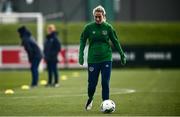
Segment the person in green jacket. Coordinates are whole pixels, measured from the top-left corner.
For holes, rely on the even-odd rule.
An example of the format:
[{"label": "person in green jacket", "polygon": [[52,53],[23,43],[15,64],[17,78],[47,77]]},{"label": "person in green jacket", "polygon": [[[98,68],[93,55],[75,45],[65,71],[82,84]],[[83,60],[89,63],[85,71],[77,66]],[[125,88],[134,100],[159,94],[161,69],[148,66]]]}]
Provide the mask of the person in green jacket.
[{"label": "person in green jacket", "polygon": [[93,11],[94,21],[89,23],[85,26],[80,38],[79,57],[79,64],[83,66],[84,60],[84,49],[86,45],[87,39],[89,44],[88,53],[87,64],[88,62],[88,95],[89,99],[88,99],[86,104],[85,107],[86,110],[90,110],[92,108],[93,98],[96,88],[98,81],[99,74],[101,73],[102,79],[101,77],[102,91],[102,100],[108,100],[109,98],[109,84],[111,72],[112,64],[112,51],[110,41],[111,41],[115,48],[118,52],[120,55],[121,60],[121,64],[124,65],[126,64],[126,58],[124,53],[118,41],[118,38],[114,29],[111,24],[107,23],[105,17],[106,13],[104,8],[100,5],[93,9]]}]

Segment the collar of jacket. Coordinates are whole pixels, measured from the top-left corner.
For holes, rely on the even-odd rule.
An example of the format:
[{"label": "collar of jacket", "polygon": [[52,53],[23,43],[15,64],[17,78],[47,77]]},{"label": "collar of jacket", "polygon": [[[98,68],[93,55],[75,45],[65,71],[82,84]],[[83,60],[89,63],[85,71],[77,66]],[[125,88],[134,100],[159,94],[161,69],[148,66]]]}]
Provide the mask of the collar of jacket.
[{"label": "collar of jacket", "polygon": [[53,38],[57,36],[59,34],[56,32],[52,32],[52,33],[47,35],[46,37],[49,38]]}]

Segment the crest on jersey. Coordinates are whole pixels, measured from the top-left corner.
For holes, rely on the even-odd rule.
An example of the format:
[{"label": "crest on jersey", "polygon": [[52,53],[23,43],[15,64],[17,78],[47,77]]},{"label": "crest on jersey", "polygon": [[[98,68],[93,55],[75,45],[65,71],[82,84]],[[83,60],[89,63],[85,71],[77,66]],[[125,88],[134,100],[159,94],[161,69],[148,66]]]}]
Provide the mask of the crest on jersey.
[{"label": "crest on jersey", "polygon": [[89,67],[89,71],[91,72],[94,71],[94,67]]},{"label": "crest on jersey", "polygon": [[102,33],[103,35],[107,35],[107,30],[103,30]]},{"label": "crest on jersey", "polygon": [[110,66],[107,64],[104,66],[107,68]]}]

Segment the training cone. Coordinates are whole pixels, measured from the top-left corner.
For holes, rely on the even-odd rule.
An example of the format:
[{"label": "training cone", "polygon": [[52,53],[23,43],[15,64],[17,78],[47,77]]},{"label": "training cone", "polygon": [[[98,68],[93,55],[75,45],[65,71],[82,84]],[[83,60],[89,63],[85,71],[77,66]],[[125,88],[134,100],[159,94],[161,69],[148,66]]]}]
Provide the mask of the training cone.
[{"label": "training cone", "polygon": [[41,80],[40,83],[40,85],[46,85],[47,83],[47,81],[45,80]]},{"label": "training cone", "polygon": [[62,75],[61,78],[61,80],[67,80],[67,76],[66,75]]},{"label": "training cone", "polygon": [[73,72],[72,75],[74,77],[79,77],[79,75],[80,77],[79,72]]},{"label": "training cone", "polygon": [[31,88],[27,85],[22,85],[21,88],[23,90],[29,90]]},{"label": "training cone", "polygon": [[5,94],[14,94],[14,91],[11,89],[7,89],[6,91],[5,89]]}]

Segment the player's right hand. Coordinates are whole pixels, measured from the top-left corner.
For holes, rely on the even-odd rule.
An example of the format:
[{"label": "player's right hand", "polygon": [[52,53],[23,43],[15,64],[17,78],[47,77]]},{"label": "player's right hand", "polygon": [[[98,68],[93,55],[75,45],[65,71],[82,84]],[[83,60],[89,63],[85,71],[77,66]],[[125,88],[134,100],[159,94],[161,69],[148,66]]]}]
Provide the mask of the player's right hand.
[{"label": "player's right hand", "polygon": [[82,65],[83,65],[84,61],[83,57],[79,57],[79,64]]}]

